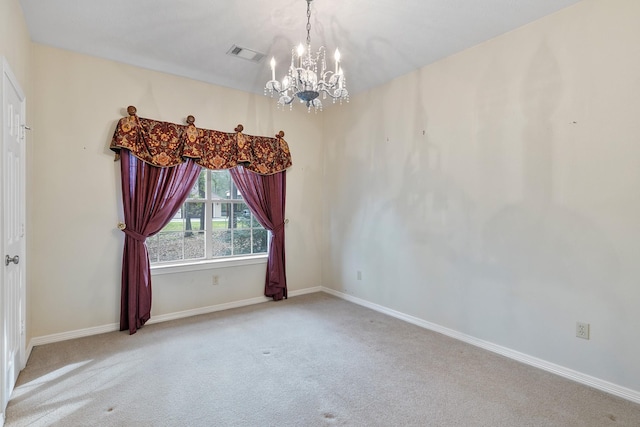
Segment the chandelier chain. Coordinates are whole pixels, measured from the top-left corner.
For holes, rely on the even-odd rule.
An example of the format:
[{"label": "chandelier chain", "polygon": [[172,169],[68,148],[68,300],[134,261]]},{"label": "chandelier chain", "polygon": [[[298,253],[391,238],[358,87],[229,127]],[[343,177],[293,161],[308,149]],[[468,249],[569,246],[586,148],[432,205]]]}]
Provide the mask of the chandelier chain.
[{"label": "chandelier chain", "polygon": [[310,9],[310,5],[312,0],[307,0],[307,27],[306,25],[307,33],[307,45],[308,47],[311,45],[310,38],[310,33],[311,27],[310,20],[311,14]]}]

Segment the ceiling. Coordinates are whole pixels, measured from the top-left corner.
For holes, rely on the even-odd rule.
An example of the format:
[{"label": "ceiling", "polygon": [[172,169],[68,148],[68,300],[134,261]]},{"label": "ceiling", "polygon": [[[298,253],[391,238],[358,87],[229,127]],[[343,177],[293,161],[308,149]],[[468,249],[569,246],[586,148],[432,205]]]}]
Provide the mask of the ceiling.
[{"label": "ceiling", "polygon": [[[306,40],[306,0],[122,0],[20,0],[31,37],[34,42],[207,82],[248,92],[263,93],[264,85],[270,78],[269,60],[274,55],[278,63],[276,78],[283,75],[290,60],[291,47]],[[579,2],[575,0],[314,0],[311,4],[311,43],[314,50],[323,44],[330,53],[339,46],[349,91],[353,95],[389,81],[397,77]],[[265,57],[258,63],[226,54],[233,45],[264,53]]]}]

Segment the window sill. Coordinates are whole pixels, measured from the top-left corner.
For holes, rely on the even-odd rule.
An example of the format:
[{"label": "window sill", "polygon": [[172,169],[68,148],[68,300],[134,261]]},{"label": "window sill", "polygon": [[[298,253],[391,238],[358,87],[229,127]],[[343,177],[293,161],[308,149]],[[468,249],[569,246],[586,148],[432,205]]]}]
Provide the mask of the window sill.
[{"label": "window sill", "polygon": [[151,272],[152,276],[165,274],[169,274],[223,268],[257,264],[267,264],[267,254],[262,255],[257,255],[242,257],[238,257],[222,259],[207,260],[176,264],[168,264],[151,266]]}]

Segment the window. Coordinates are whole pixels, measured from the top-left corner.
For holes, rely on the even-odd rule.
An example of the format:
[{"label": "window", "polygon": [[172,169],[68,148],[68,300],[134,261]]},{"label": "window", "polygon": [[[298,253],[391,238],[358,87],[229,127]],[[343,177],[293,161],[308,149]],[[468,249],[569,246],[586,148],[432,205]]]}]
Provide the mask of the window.
[{"label": "window", "polygon": [[228,170],[209,170],[203,169],[187,200],[168,224],[157,234],[147,239],[150,262],[157,265],[163,263],[176,263],[243,256],[267,253],[268,233],[258,222],[249,210],[233,181]]}]

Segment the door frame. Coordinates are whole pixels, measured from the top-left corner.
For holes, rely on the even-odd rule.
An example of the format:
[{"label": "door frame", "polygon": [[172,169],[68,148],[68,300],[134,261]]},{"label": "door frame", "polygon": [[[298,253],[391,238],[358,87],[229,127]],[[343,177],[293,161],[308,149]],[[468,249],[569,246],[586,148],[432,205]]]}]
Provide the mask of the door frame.
[{"label": "door frame", "polygon": [[[21,317],[16,325],[19,329],[20,338],[19,349],[19,364],[18,369],[22,370],[26,363],[26,237],[26,139],[26,97],[17,79],[13,73],[5,56],[0,56],[2,73],[0,84],[0,165],[4,165],[5,155],[4,125],[6,117],[7,95],[8,90],[14,90],[17,94],[20,101],[20,115],[23,121],[20,126],[21,137],[23,141],[21,145],[20,156],[20,172],[21,198],[20,221],[22,225],[22,239],[20,253],[20,262],[18,266],[21,270],[21,274],[23,282],[20,298],[22,307],[20,309]],[[5,343],[6,329],[5,309],[0,316],[0,328],[2,335],[0,342],[0,358],[2,365],[0,372],[0,397],[2,404],[0,411],[0,425],[4,424],[6,406],[3,404],[9,401],[10,396],[6,396],[6,376],[7,365]],[[4,261],[5,237],[4,178],[4,171],[0,168],[0,198],[2,202],[0,212],[0,242],[2,242],[2,261]],[[5,267],[3,263],[0,279],[0,305],[4,307],[6,295],[5,282]]]}]

